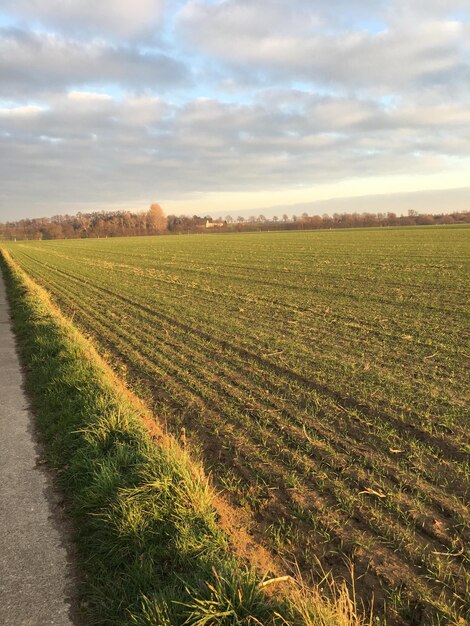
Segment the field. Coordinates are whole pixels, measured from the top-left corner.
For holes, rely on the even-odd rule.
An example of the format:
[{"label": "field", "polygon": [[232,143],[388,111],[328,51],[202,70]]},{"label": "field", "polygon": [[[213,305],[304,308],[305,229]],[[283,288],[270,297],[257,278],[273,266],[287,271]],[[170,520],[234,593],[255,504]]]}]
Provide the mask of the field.
[{"label": "field", "polygon": [[373,593],[379,613],[384,608],[390,624],[464,624],[470,602],[468,488],[470,483],[468,402],[470,229],[463,227],[192,236],[15,243],[7,246],[12,256],[31,277],[46,288],[63,311],[88,334],[114,369],[149,403],[164,425],[202,459],[216,486],[245,513],[250,532],[276,556],[285,571],[298,567],[305,575],[319,564],[339,577],[346,575],[348,558],[354,562],[358,591],[367,603]]}]

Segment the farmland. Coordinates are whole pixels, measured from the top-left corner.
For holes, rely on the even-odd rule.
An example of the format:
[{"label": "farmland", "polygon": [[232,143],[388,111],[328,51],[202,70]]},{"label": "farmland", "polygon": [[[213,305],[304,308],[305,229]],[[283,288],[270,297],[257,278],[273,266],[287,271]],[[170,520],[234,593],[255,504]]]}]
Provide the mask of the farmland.
[{"label": "farmland", "polygon": [[366,601],[374,593],[376,606],[385,609],[391,624],[463,623],[470,600],[468,540],[469,435],[468,402],[470,230],[464,227],[190,236],[17,243],[6,246],[16,262],[50,293],[56,303],[92,340],[117,373],[150,405],[167,429],[189,445],[194,455],[200,457],[218,489],[248,514],[250,530],[282,563],[285,570],[298,566],[306,575],[317,564],[339,576],[346,575],[348,558],[354,562],[358,591]]}]

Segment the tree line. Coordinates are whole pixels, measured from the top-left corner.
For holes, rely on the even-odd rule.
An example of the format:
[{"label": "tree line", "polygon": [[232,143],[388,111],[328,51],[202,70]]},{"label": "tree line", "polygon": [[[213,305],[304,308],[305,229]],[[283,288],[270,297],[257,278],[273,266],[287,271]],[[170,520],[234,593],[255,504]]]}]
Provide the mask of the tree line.
[{"label": "tree line", "polygon": [[210,232],[235,232],[345,228],[453,224],[470,224],[470,211],[435,214],[420,214],[412,209],[405,215],[398,215],[392,212],[382,213],[339,213],[319,215],[311,215],[304,213],[298,216],[289,216],[285,214],[268,218],[263,215],[247,217],[228,215],[217,219],[207,216],[165,215],[160,205],[154,203],[148,211],[138,213],[129,211],[103,211],[70,215],[61,215],[45,218],[23,219],[0,224],[0,239],[21,240],[88,238],[134,236]]}]

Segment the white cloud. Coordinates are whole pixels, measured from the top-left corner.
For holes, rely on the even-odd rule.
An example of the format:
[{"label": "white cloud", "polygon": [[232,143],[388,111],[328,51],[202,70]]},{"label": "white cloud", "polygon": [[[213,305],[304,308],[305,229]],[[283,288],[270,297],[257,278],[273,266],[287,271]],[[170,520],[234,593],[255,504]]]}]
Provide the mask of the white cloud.
[{"label": "white cloud", "polygon": [[24,117],[35,116],[43,112],[44,108],[39,106],[33,105],[28,105],[26,106],[4,107],[0,107],[0,117],[9,118],[19,117],[20,118]]},{"label": "white cloud", "polygon": [[107,101],[112,100],[112,96],[108,94],[99,93],[86,91],[69,91],[67,95],[69,99],[73,100],[93,102],[100,101]]},{"label": "white cloud", "polygon": [[[434,81],[453,82],[464,67],[467,72],[469,66],[470,42],[468,25],[454,20],[436,19],[442,11],[441,3],[434,1],[435,10],[422,10],[419,18],[398,20],[398,15],[404,16],[400,6],[395,6],[395,21],[373,33],[359,23],[346,30],[324,7],[331,7],[331,3],[280,2],[260,0],[227,0],[221,3],[209,4],[198,1],[189,2],[179,14],[179,29],[201,51],[243,73],[263,73],[272,79],[289,81],[302,80],[315,84],[332,85],[344,88],[369,89],[377,93],[391,93],[395,90],[425,85]],[[376,12],[376,19],[389,19],[389,11]],[[341,4],[358,7],[357,3],[345,1]],[[461,2],[454,2],[455,7],[461,6]],[[368,24],[365,14],[363,24]]]}]

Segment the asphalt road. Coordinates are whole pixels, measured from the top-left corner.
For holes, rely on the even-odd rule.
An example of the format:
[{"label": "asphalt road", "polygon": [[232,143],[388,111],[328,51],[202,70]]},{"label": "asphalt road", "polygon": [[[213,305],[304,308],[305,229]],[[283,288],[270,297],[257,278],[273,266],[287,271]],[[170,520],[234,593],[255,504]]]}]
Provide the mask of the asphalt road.
[{"label": "asphalt road", "polygon": [[23,389],[23,379],[12,333],[3,279],[0,271],[0,624],[7,626],[41,626],[78,624],[75,614],[75,583],[71,545],[67,537],[68,533],[62,510],[60,495],[53,488],[50,474],[41,462],[40,449],[35,438],[33,421]]}]

